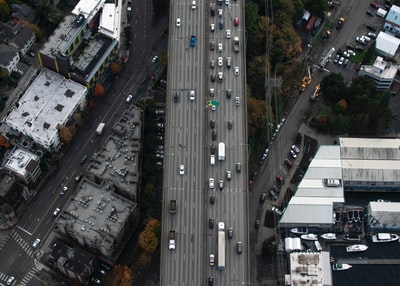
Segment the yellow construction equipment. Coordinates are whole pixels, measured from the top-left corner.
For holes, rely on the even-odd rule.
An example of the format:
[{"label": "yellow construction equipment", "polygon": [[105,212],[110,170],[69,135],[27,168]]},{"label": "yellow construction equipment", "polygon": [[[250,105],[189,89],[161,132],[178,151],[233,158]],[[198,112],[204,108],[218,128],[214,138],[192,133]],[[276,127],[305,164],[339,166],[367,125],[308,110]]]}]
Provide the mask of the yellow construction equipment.
[{"label": "yellow construction equipment", "polygon": [[314,92],[311,96],[310,99],[312,100],[316,100],[318,98],[320,89],[320,83],[316,85]]},{"label": "yellow construction equipment", "polygon": [[304,91],[306,87],[310,84],[312,79],[311,76],[310,69],[308,66],[308,77],[303,77],[302,83],[301,84],[299,90],[300,93]]}]

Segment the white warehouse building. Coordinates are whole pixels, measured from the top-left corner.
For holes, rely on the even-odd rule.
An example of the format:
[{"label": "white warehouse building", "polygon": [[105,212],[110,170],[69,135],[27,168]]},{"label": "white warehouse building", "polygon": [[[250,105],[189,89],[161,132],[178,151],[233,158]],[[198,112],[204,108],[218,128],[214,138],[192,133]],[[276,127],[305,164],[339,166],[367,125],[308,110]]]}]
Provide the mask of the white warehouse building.
[{"label": "white warehouse building", "polygon": [[68,122],[76,111],[85,109],[87,102],[87,88],[81,84],[65,78],[61,75],[54,72],[48,69],[44,68],[33,82],[7,117],[5,121],[8,126],[30,138],[36,143],[45,149],[53,152],[61,144],[58,127]]}]

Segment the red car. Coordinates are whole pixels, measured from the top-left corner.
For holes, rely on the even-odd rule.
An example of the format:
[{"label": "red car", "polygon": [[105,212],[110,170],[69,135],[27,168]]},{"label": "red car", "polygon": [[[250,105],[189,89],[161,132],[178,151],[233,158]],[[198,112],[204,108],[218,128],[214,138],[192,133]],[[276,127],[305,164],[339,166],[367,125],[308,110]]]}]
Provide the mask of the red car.
[{"label": "red car", "polygon": [[233,23],[235,24],[233,25],[237,27],[239,25],[239,21],[238,18],[234,18]]},{"label": "red car", "polygon": [[292,167],[293,163],[291,160],[287,159],[285,159],[284,162],[288,167]]},{"label": "red car", "polygon": [[277,175],[276,178],[277,182],[283,184],[284,182],[284,180],[282,176],[281,175]]},{"label": "red car", "polygon": [[371,1],[370,6],[376,9],[378,9],[380,7],[378,3],[374,2],[372,2]]}]

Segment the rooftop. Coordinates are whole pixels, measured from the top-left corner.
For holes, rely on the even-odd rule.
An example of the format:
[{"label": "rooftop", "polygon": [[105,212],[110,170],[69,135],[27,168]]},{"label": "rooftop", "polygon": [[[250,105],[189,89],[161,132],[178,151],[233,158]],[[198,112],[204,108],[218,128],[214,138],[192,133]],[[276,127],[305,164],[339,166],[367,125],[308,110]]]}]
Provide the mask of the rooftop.
[{"label": "rooftop", "polygon": [[21,176],[25,177],[28,170],[28,165],[33,161],[39,162],[39,157],[36,155],[24,149],[18,148],[17,148],[12,151],[9,154],[4,164],[5,168],[11,170],[15,173],[20,175]]}]

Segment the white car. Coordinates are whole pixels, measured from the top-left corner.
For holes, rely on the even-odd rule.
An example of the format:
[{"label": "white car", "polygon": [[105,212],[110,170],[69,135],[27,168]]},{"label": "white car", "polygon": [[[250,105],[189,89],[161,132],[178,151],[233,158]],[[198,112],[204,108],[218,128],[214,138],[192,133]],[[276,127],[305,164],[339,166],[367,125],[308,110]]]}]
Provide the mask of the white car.
[{"label": "white car", "polygon": [[191,101],[194,101],[195,99],[195,91],[194,90],[190,90],[189,96]]},{"label": "white car", "polygon": [[7,286],[12,286],[14,285],[16,281],[15,277],[12,276],[8,278],[6,282]]},{"label": "white car", "polygon": [[229,30],[226,30],[226,38],[229,39],[231,38],[231,30],[227,29]]},{"label": "white car", "polygon": [[296,145],[292,145],[291,149],[298,154],[300,151],[300,150]]},{"label": "white car", "polygon": [[212,111],[215,111],[216,110],[216,106],[214,105],[212,105],[211,108]]},{"label": "white car", "polygon": [[222,52],[223,51],[223,47],[222,43],[218,43],[218,52]]},{"label": "white car", "polygon": [[356,54],[354,51],[349,49],[348,51],[347,49],[347,53],[351,56],[355,56]]},{"label": "white car", "polygon": [[230,0],[225,0],[225,5],[229,5],[230,4]]},{"label": "white car", "polygon": [[238,105],[239,107],[240,101],[239,97],[235,97],[235,104],[237,107]]},{"label": "white car", "polygon": [[221,83],[223,79],[223,72],[218,72],[218,79]]},{"label": "white car", "polygon": [[209,187],[210,189],[214,189],[214,178],[209,178]]},{"label": "white car", "polygon": [[179,171],[180,175],[184,175],[184,171],[185,173],[184,169],[184,165],[180,165]]},{"label": "white car", "polygon": [[192,3],[192,7],[191,5],[192,10],[195,10],[196,8],[196,1],[193,0]]},{"label": "white car", "polygon": [[53,216],[56,217],[60,212],[60,208],[56,208],[53,213]]},{"label": "white car", "polygon": [[40,244],[41,240],[37,238],[38,239],[35,239],[34,243],[32,245],[33,248],[38,248]]},{"label": "white car", "polygon": [[213,32],[215,31],[215,24],[210,24],[210,31]]},{"label": "white car", "polygon": [[181,20],[182,19],[178,18],[176,20],[176,26],[179,27],[181,26]]},{"label": "white car", "polygon": [[222,57],[218,57],[218,66],[222,66],[223,64],[223,58]]},{"label": "white car", "polygon": [[133,97],[133,95],[129,94],[126,99],[126,103],[130,103],[132,101]]},{"label": "white car", "polygon": [[215,261],[215,257],[214,254],[210,254],[210,266],[214,266]]},{"label": "white car", "polygon": [[221,18],[222,18],[223,14],[223,10],[222,9],[218,9],[218,17]]},{"label": "white car", "polygon": [[154,64],[155,63],[159,60],[159,57],[158,56],[154,56],[152,59],[152,63]]},{"label": "white car", "polygon": [[235,76],[239,75],[239,68],[240,67],[236,66],[234,68],[234,75],[237,75]]},{"label": "white car", "polygon": [[338,65],[342,65],[344,61],[344,57],[341,57],[338,62]]},{"label": "white car", "polygon": [[370,32],[366,35],[368,35],[368,37],[376,39],[375,38],[378,36],[374,33]]}]

